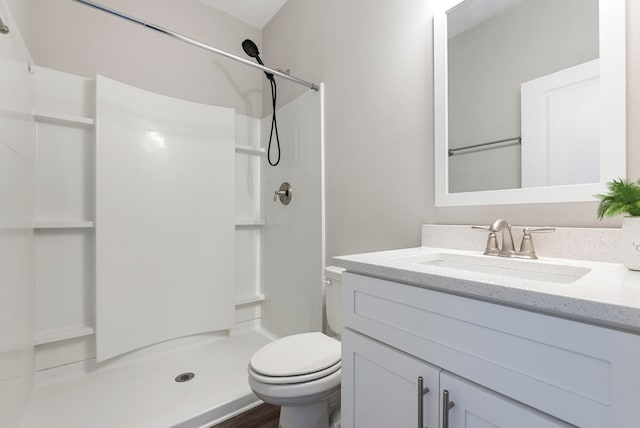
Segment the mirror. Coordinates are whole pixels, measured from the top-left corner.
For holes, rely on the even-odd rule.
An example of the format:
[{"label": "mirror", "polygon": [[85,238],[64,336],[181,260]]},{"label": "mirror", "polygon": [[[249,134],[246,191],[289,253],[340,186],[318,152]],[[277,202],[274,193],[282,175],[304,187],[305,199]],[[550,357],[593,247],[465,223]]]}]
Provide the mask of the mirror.
[{"label": "mirror", "polygon": [[604,190],[603,183],[625,175],[625,32],[624,2],[583,0],[442,0],[434,16],[434,42],[436,178],[436,206],[588,201],[594,200],[593,195]]}]

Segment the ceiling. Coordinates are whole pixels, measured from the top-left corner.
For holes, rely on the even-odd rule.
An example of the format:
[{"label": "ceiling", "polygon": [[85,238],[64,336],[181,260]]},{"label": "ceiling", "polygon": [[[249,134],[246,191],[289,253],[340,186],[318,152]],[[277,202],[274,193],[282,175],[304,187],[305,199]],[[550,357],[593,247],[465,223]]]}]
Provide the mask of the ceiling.
[{"label": "ceiling", "polygon": [[280,9],[284,5],[287,0],[199,0],[203,3],[235,17],[240,20],[250,25],[262,30],[263,28]]}]

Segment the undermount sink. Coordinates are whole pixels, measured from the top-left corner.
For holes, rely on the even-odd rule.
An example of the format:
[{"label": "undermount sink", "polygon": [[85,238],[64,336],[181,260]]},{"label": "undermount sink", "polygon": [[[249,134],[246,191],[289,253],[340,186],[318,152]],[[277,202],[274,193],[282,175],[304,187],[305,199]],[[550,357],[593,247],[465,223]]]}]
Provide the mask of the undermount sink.
[{"label": "undermount sink", "polygon": [[591,271],[591,269],[577,266],[554,264],[532,260],[481,255],[483,256],[463,255],[443,252],[431,255],[428,260],[419,262],[420,264],[464,271],[508,277],[540,281],[559,284],[569,284],[573,283]]}]

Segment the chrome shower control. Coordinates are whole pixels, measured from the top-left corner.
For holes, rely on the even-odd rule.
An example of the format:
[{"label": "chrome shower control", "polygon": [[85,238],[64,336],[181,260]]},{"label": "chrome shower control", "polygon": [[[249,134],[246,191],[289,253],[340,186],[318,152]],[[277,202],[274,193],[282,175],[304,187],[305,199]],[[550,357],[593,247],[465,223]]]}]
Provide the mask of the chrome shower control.
[{"label": "chrome shower control", "polygon": [[287,182],[283,182],[280,187],[279,190],[275,191],[273,201],[276,202],[278,197],[283,205],[287,205],[291,202],[292,196],[292,190],[293,192],[291,185]]}]

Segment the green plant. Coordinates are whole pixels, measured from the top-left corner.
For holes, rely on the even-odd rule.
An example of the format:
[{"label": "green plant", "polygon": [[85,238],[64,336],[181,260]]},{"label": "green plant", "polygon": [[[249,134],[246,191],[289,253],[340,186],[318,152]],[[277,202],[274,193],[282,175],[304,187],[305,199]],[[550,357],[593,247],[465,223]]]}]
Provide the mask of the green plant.
[{"label": "green plant", "polygon": [[605,217],[612,217],[626,213],[633,217],[640,216],[640,180],[633,182],[627,179],[618,179],[606,184],[610,193],[594,195],[601,200],[597,212],[599,220]]}]

